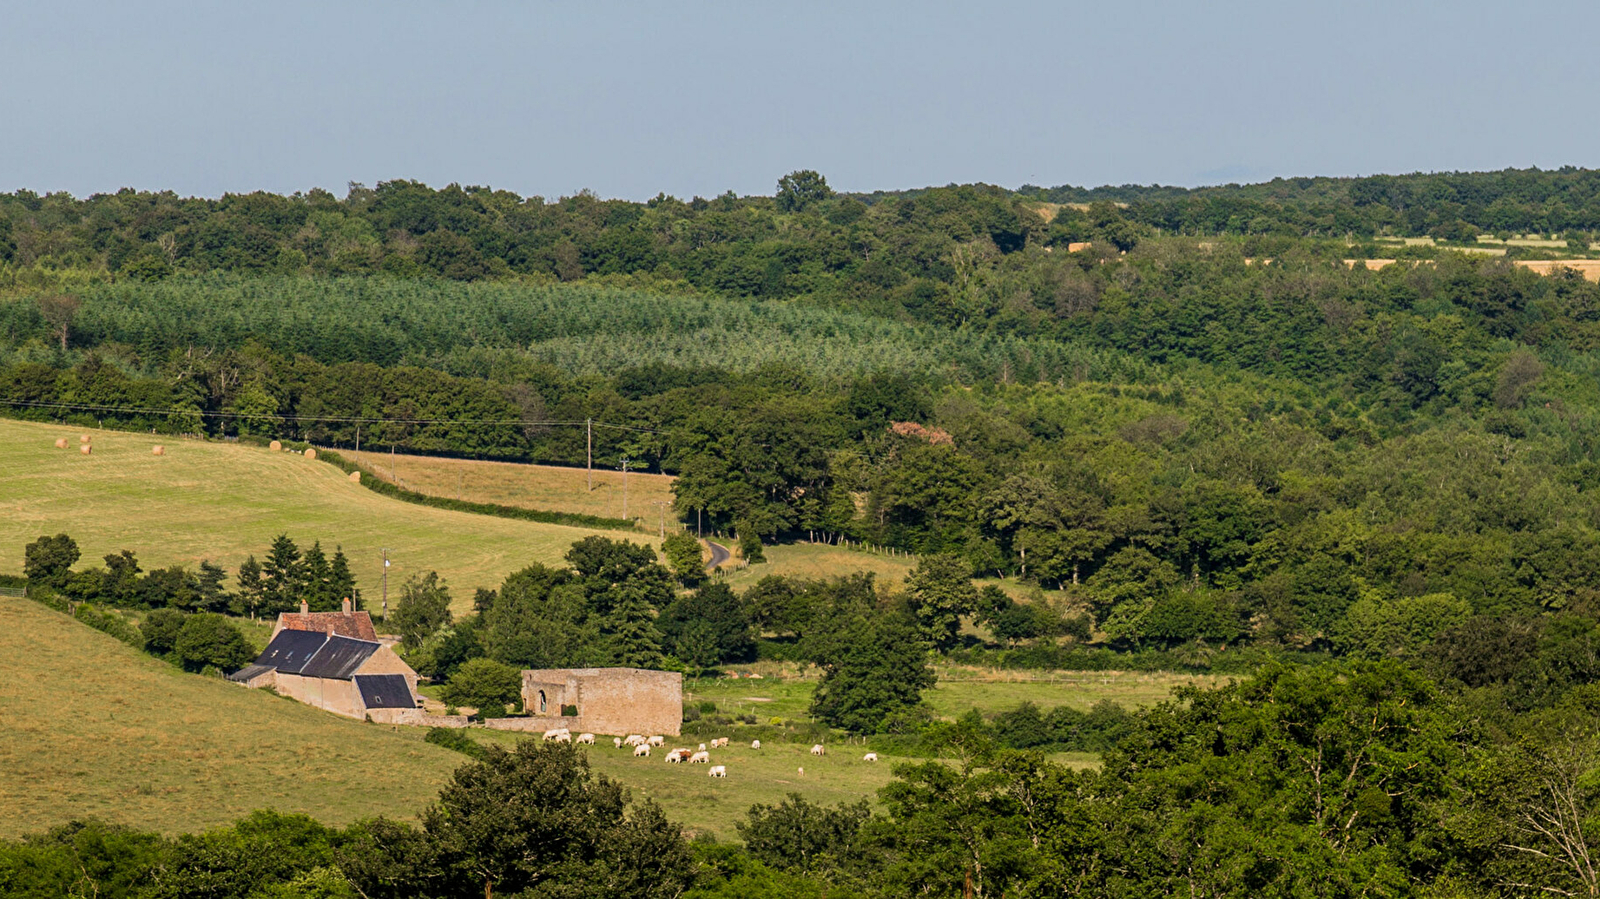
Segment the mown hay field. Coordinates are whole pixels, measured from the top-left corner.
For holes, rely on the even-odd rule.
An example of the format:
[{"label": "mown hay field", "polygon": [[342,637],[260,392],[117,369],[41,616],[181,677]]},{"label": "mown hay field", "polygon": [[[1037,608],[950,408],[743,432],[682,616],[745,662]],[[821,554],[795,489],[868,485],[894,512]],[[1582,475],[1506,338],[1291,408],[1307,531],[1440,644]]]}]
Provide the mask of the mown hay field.
[{"label": "mown hay field", "polygon": [[552,511],[636,520],[645,530],[658,531],[662,509],[669,529],[676,518],[671,506],[673,476],[635,472],[626,474],[626,492],[622,471],[599,467],[592,473],[593,489],[589,487],[590,476],[584,469],[494,461],[485,461],[378,452],[338,452],[377,474],[380,478],[416,492],[443,497],[545,511]]},{"label": "mown hay field", "polygon": [[[338,468],[303,456],[229,442],[206,442],[0,419],[0,572],[22,573],[24,545],[44,534],[69,533],[83,550],[80,566],[98,564],[102,556],[129,548],[146,569],[211,560],[234,572],[249,553],[261,558],[276,535],[287,532],[303,549],[318,539],[329,554],[342,545],[369,607],[377,609],[384,547],[390,552],[390,601],[407,575],[429,569],[438,571],[451,587],[458,610],[467,610],[475,587],[497,587],[507,574],[535,562],[558,565],[572,542],[593,534],[619,538],[623,534],[428,508],[384,497],[351,482]],[[82,455],[78,448],[80,434],[91,435],[93,454]],[[65,451],[54,445],[63,436],[70,442]],[[165,455],[152,455],[156,443],[165,446]]]}]

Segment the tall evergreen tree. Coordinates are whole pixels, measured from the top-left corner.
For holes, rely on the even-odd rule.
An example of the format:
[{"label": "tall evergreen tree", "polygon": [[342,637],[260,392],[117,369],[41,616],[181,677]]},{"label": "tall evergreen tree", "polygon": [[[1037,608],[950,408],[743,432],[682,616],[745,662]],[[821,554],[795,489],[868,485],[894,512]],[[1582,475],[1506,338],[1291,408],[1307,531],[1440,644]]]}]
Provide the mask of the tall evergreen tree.
[{"label": "tall evergreen tree", "polygon": [[197,574],[194,579],[195,600],[198,611],[215,612],[225,612],[231,598],[222,586],[226,578],[226,571],[221,567],[212,563],[208,560],[202,560]]},{"label": "tall evergreen tree", "polygon": [[295,543],[285,534],[280,534],[274,541],[261,568],[263,595],[262,611],[267,614],[291,611],[297,608],[303,586],[303,566],[301,554]]},{"label": "tall evergreen tree", "polygon": [[342,546],[337,546],[329,567],[329,584],[336,602],[348,598],[352,600],[353,608],[360,608],[360,594],[356,586],[354,575],[350,569],[347,557],[342,553]]},{"label": "tall evergreen tree", "polygon": [[326,556],[320,546],[320,541],[314,541],[313,545],[305,551],[301,564],[302,578],[302,594],[312,611],[332,611],[338,609],[340,597],[334,594],[331,582],[331,570]]},{"label": "tall evergreen tree", "polygon": [[240,565],[237,576],[239,590],[237,596],[238,610],[254,619],[263,609],[265,601],[265,590],[262,578],[262,565],[251,555]]}]

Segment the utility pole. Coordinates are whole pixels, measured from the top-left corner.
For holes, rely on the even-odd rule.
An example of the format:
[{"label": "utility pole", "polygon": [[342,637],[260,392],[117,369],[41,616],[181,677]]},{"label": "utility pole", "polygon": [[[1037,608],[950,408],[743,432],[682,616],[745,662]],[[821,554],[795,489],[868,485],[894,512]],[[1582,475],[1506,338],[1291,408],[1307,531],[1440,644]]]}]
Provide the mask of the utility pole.
[{"label": "utility pole", "polygon": [[665,507],[671,504],[670,501],[653,501],[653,504],[658,506],[658,511],[660,535],[660,539],[664,540],[665,536],[664,529],[664,511]]},{"label": "utility pole", "polygon": [[702,517],[703,507],[696,509],[697,517],[697,538],[703,538],[702,525]]},{"label": "utility pole", "polygon": [[358,424],[355,431],[355,451],[357,455],[359,455],[360,447],[360,426]]},{"label": "utility pole", "polygon": [[587,487],[588,491],[592,492],[593,488],[592,477],[592,417],[586,420],[586,465]]},{"label": "utility pole", "polygon": [[623,493],[622,518],[626,520],[628,518],[627,509],[627,472],[630,459],[623,457],[620,464],[623,478]]},{"label": "utility pole", "polygon": [[382,578],[382,616],[386,621],[388,608],[387,603],[387,576],[390,565],[390,561],[387,555],[387,548],[382,548],[383,557]]}]

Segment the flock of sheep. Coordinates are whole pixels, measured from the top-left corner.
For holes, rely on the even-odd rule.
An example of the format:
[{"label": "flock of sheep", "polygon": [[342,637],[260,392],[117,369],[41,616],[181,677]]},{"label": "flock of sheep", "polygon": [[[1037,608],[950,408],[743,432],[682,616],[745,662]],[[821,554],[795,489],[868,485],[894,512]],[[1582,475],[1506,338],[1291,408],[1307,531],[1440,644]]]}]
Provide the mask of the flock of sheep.
[{"label": "flock of sheep", "polygon": [[[727,747],[730,738],[721,737],[699,745],[698,751],[685,748],[676,748],[667,752],[666,759],[669,763],[708,764],[711,778],[727,778],[727,770],[725,765],[710,766],[709,750]],[[631,747],[633,757],[650,757],[653,747],[664,747],[665,737],[660,735],[647,736],[635,734],[624,737],[613,737],[614,748]],[[596,735],[591,733],[580,733],[575,738],[567,727],[545,731],[542,738],[547,742],[568,742],[591,745],[596,744]],[[825,754],[824,744],[814,744],[810,750],[811,755],[821,757]],[[878,762],[877,752],[867,752],[863,757],[864,762]],[[761,740],[752,740],[751,748],[758,751],[762,748]],[[797,774],[804,776],[804,767],[800,767]]]}]

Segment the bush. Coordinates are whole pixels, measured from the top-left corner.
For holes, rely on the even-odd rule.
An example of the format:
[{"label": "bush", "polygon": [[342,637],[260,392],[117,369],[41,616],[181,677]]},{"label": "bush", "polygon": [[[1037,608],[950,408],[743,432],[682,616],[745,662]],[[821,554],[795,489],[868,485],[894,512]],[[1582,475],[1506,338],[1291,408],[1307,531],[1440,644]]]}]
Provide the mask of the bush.
[{"label": "bush", "polygon": [[177,637],[187,618],[186,614],[174,609],[158,609],[151,612],[139,626],[144,638],[145,649],[152,654],[165,655],[174,651]]},{"label": "bush", "polygon": [[173,650],[185,670],[198,671],[210,665],[225,671],[234,671],[247,665],[257,656],[237,627],[224,616],[214,613],[202,613],[190,616],[180,629],[174,641]]},{"label": "bush", "polygon": [[143,649],[144,639],[137,629],[122,616],[112,612],[101,611],[90,604],[85,603],[78,606],[74,616],[80,622],[109,635],[133,647]]},{"label": "bush", "polygon": [[425,742],[444,747],[460,753],[474,759],[481,760],[485,754],[483,747],[460,729],[439,727],[432,727],[425,737]]},{"label": "bush", "polygon": [[519,669],[485,657],[464,661],[443,689],[441,698],[449,705],[467,705],[482,709],[496,705],[501,707],[500,714],[486,717],[504,717],[504,705],[514,705],[520,700],[521,686],[521,674]]}]

